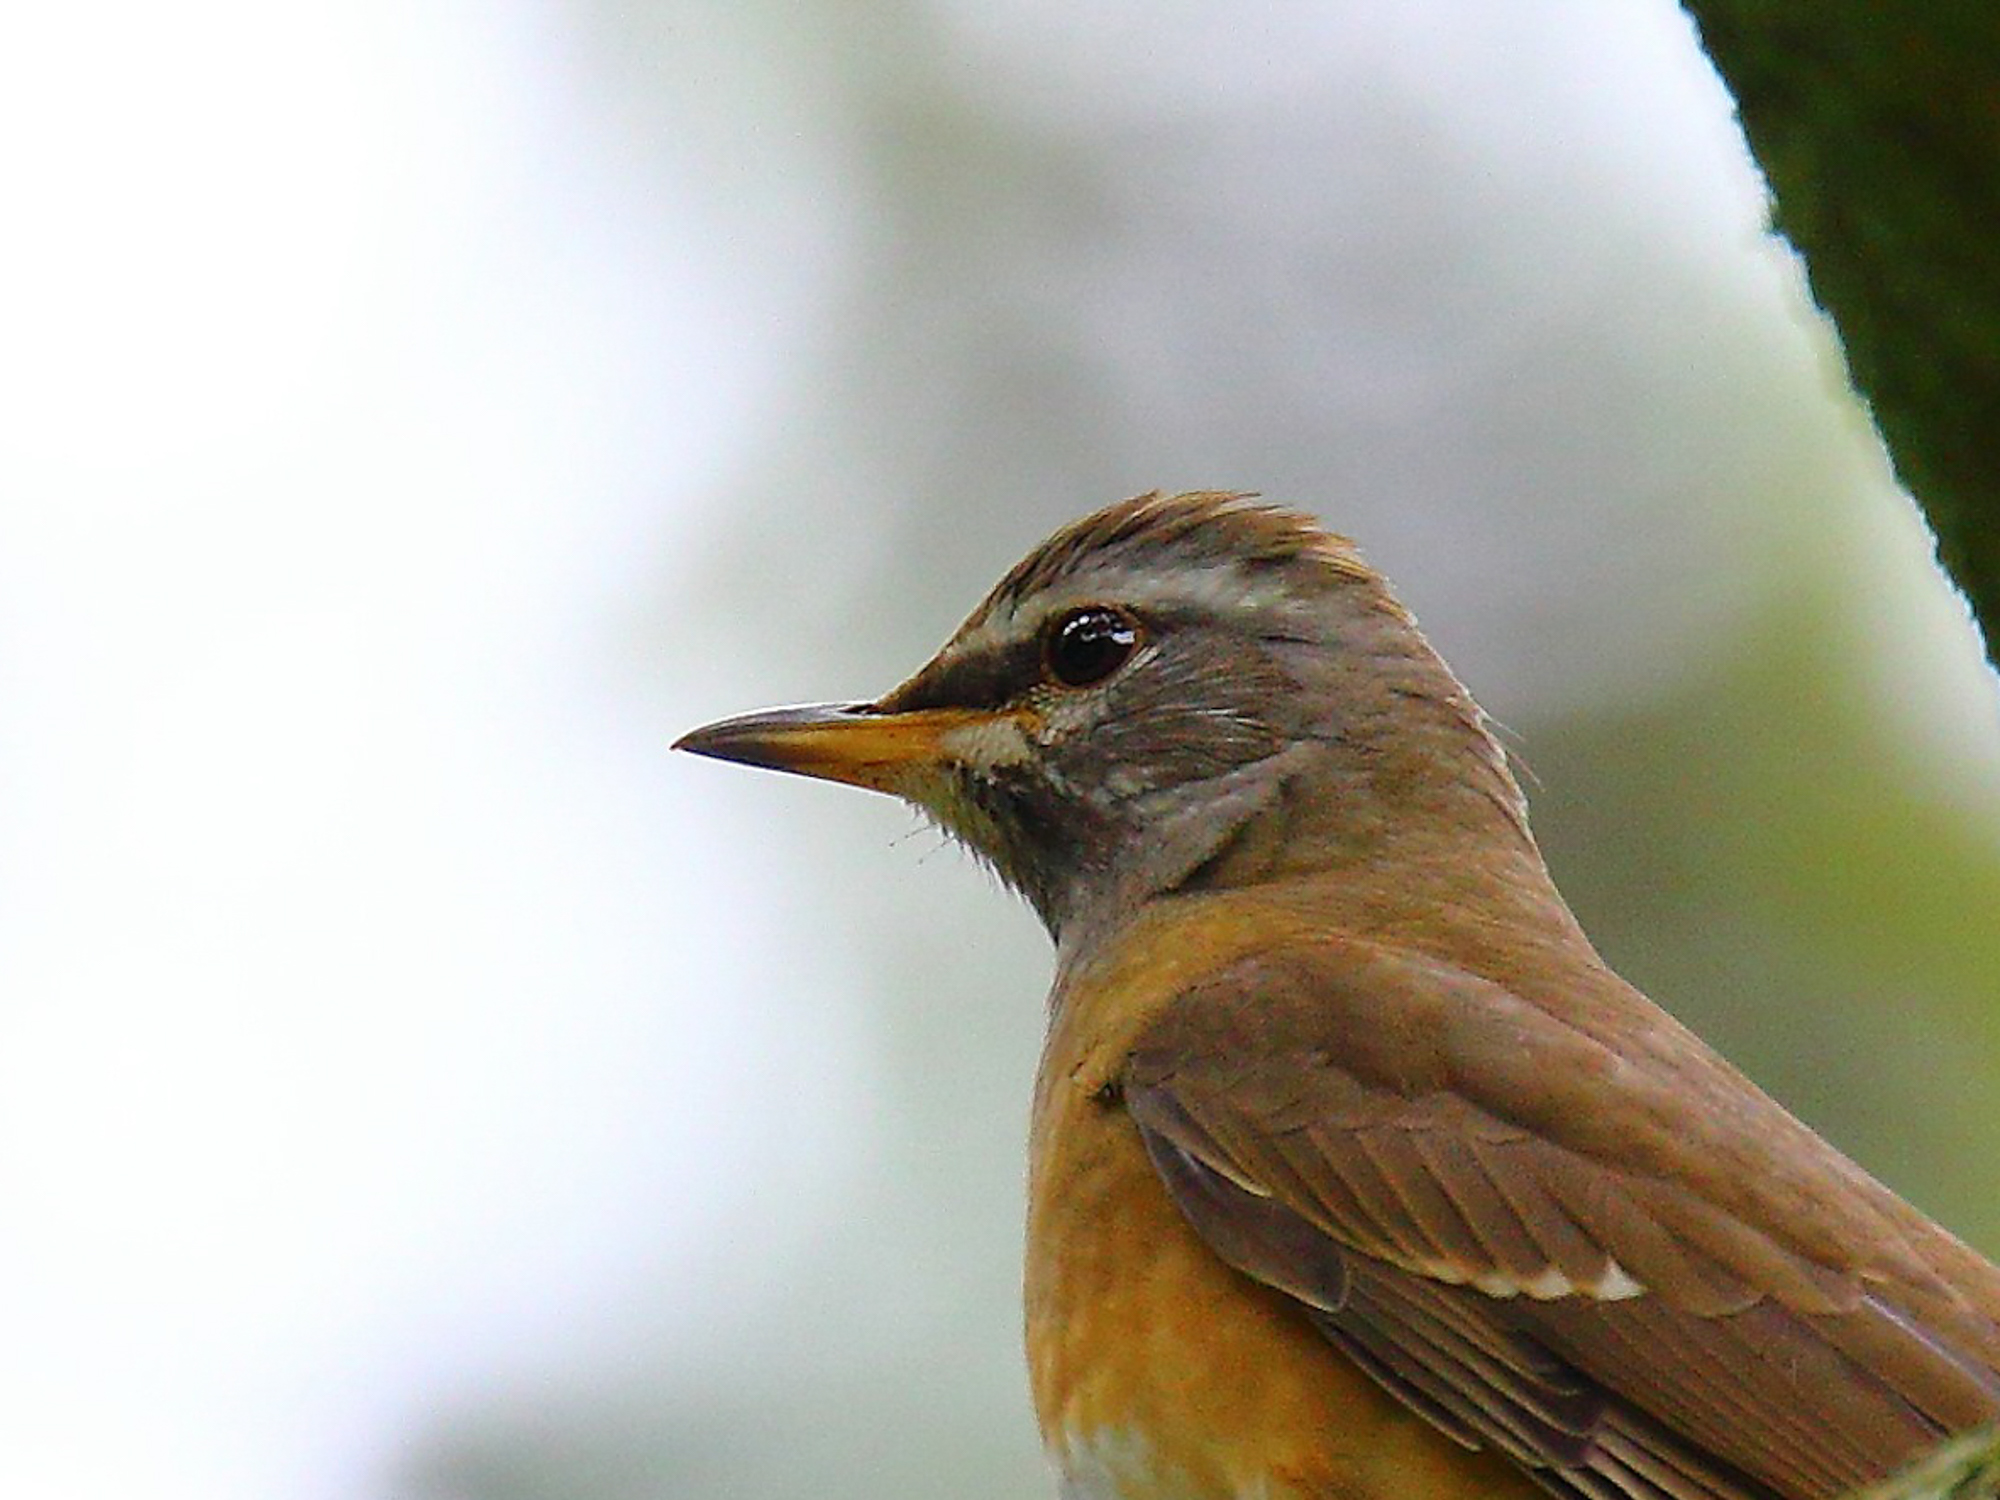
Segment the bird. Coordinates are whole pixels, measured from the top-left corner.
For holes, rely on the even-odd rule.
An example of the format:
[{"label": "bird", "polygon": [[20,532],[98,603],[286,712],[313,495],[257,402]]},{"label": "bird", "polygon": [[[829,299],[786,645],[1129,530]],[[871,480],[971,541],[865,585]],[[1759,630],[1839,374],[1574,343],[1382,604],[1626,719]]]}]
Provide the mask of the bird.
[{"label": "bird", "polygon": [[1605,964],[1558,893],[1529,827],[1525,797],[1489,720],[1356,547],[1304,512],[1217,491],[1136,496],[1067,525],[1008,572],[930,662],[880,700],[744,714],[685,734],[676,749],[898,795],[972,850],[1032,905],[1054,942],[1054,975],[1031,1115],[1024,1290],[1027,1362],[1035,1412],[1063,1500],[1827,1500],[1888,1474],[1951,1434],[2000,1417],[2000,1269],[1851,1162]]}]

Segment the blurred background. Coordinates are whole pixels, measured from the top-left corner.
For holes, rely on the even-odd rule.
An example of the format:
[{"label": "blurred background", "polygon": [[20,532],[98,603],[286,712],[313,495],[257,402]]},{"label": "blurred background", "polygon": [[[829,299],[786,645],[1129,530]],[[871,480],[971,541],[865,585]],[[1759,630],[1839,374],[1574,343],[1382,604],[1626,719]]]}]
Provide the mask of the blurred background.
[{"label": "blurred background", "polygon": [[601,0],[191,0],[30,9],[0,53],[0,1180],[0,1493],[50,1500],[636,1500],[636,1496],[1015,1497],[1047,1494],[1017,1345],[1022,1136],[1049,958],[1034,921],[910,814],[883,800],[667,755],[675,733],[739,708],[878,693],[923,659],[1002,570],[1060,521],[1141,489],[1232,486],[1315,509],[1386,569],[1533,771],[1535,819],[1562,884],[1611,960],[1879,1174],[1986,1248],[2000,1251],[2000,697],[1780,246],[1721,90],[1668,0],[1062,6],[1049,0],[605,5]]}]

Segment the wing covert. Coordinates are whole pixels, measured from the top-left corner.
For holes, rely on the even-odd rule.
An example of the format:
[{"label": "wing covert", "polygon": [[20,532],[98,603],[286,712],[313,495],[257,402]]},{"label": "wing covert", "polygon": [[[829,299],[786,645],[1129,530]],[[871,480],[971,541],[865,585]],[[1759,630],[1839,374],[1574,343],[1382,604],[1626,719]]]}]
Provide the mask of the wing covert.
[{"label": "wing covert", "polygon": [[[2000,1383],[1987,1345],[1969,1353],[1904,1310],[1953,1298],[1901,1239],[1905,1226],[1864,1194],[1850,1205],[1852,1254],[1828,1254],[1828,1232],[1802,1247],[1754,1191],[1707,1192],[1704,1127],[1693,1123],[1678,1142],[1656,1135],[1674,1119],[1661,1093],[1684,1084],[1694,1096],[1741,1082],[1703,1050],[1685,1080],[1621,1055],[1489,982],[1429,960],[1351,945],[1247,960],[1182,995],[1140,1036],[1122,1078],[1125,1103],[1162,1178],[1193,1226],[1229,1265],[1296,1298],[1323,1333],[1388,1389],[1463,1444],[1500,1448],[1558,1495],[1728,1500],[1833,1496],[1882,1474],[1943,1433],[2000,1415]],[[1770,1202],[1873,1182],[1807,1133],[1828,1164],[1794,1161],[1767,1186]],[[1742,1095],[1718,1102],[1715,1152],[1742,1152],[1745,1111],[1804,1129],[1743,1082]],[[1607,1111],[1626,1117],[1636,1135],[1626,1144],[1606,1128]]]}]

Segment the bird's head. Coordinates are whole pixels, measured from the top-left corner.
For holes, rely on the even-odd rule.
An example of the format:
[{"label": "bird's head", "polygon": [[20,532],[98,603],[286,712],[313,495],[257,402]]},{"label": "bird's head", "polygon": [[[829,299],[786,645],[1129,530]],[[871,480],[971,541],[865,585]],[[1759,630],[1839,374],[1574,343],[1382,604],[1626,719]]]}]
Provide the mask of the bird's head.
[{"label": "bird's head", "polygon": [[1520,794],[1477,708],[1379,578],[1346,543],[1303,515],[1229,493],[1142,496],[1107,508],[1060,531],[1008,573],[932,660],[878,702],[779,710],[725,720],[685,735],[678,749],[888,791],[913,803],[982,855],[1031,902],[1053,932],[1165,892],[1279,878],[1379,855],[1440,819],[1502,824],[1524,840]]}]

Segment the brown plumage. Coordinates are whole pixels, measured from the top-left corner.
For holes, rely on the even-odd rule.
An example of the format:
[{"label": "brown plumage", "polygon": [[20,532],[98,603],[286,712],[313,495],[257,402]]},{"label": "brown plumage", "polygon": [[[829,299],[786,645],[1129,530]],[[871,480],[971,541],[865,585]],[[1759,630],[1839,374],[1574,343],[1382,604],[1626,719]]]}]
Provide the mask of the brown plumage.
[{"label": "brown plumage", "polygon": [[1225,494],[1125,501],[1064,530],[1012,570],[932,662],[878,704],[732,719],[681,742],[699,752],[887,789],[922,805],[1030,898],[1057,940],[1058,964],[1031,1138],[1027,1303],[1030,1370],[1045,1438],[1071,1497],[1452,1497],[1540,1491],[1593,1500],[1824,1500],[1888,1472],[1946,1433],[2000,1416],[2000,1271],[1868,1177],[1602,964],[1547,877],[1507,763],[1470,698],[1354,549],[1302,516]]}]

